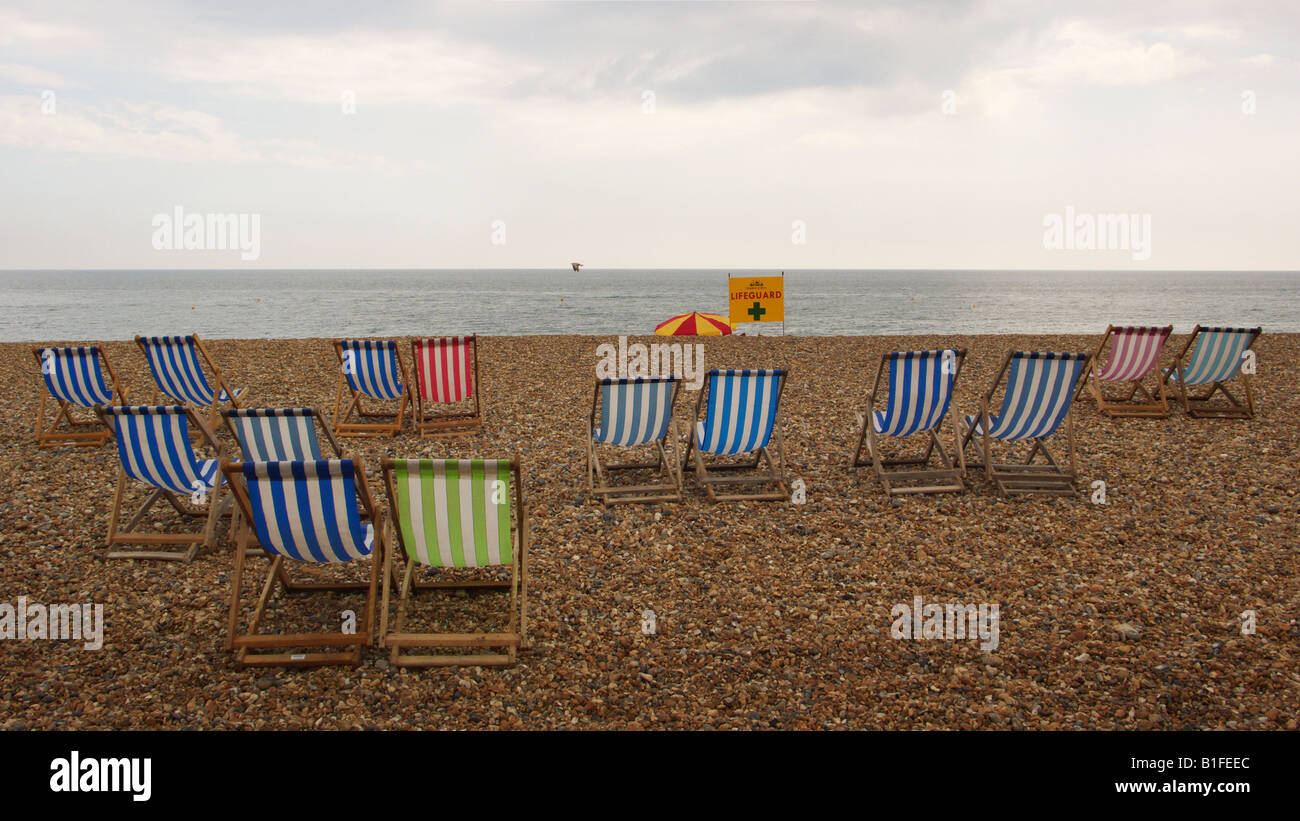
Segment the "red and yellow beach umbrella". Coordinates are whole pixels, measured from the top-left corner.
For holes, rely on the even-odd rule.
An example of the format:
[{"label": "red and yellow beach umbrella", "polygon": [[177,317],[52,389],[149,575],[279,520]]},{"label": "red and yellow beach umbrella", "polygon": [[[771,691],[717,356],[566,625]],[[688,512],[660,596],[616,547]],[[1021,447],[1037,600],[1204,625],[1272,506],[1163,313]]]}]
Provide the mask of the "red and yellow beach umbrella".
[{"label": "red and yellow beach umbrella", "polygon": [[696,312],[693,312],[673,317],[659,324],[654,331],[658,335],[728,335],[732,333],[732,328],[727,318],[717,314]]}]

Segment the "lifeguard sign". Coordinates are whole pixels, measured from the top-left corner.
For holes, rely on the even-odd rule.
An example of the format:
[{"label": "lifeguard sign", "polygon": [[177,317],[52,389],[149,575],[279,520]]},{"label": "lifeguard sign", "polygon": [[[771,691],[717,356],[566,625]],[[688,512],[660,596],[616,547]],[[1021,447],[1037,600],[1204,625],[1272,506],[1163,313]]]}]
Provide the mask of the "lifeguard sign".
[{"label": "lifeguard sign", "polygon": [[784,274],[776,276],[763,276],[729,277],[729,319],[733,325],[748,322],[784,322]]}]

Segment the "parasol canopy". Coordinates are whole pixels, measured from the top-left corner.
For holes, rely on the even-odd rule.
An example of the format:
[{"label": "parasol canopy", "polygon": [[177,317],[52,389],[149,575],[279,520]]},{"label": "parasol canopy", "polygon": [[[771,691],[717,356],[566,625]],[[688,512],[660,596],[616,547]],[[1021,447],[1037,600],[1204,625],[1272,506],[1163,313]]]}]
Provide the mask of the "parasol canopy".
[{"label": "parasol canopy", "polygon": [[654,331],[658,335],[728,335],[732,333],[732,328],[727,318],[717,314],[696,312],[691,312],[686,314],[675,316],[659,324]]}]

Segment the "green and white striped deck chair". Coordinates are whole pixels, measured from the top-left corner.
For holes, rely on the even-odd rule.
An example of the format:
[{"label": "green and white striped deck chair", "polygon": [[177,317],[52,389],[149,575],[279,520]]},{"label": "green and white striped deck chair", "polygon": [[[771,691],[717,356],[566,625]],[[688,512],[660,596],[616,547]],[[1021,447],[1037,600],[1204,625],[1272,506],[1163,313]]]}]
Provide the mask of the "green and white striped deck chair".
[{"label": "green and white striped deck chair", "polygon": [[[1254,414],[1253,394],[1251,388],[1251,368],[1246,368],[1244,360],[1253,358],[1253,352],[1247,353],[1262,332],[1262,328],[1203,327],[1198,324],[1176,359],[1173,368],[1164,371],[1162,384],[1172,379],[1177,383],[1185,411],[1193,417],[1252,418]],[[1241,373],[1245,402],[1241,401],[1224,385],[1237,373]],[[1214,394],[1221,392],[1229,404],[1210,404]],[[1199,396],[1190,395],[1187,387],[1210,386]]]},{"label": "green and white striped deck chair", "polygon": [[[523,498],[519,460],[385,459],[381,463],[391,507],[391,520],[406,563],[395,624],[390,632],[388,622],[396,549],[386,550],[380,634],[382,643],[391,649],[391,663],[397,666],[502,665],[516,662],[518,648],[528,647],[527,616],[528,549],[530,537],[527,511]],[[406,612],[412,589],[465,590],[510,590],[511,600],[508,626],[504,632],[451,633],[419,633],[406,631]],[[468,579],[463,571],[509,567],[509,581],[496,577]],[[417,583],[414,578],[416,564],[437,569],[438,575],[456,579]],[[436,655],[401,654],[404,648],[459,648],[462,652]],[[487,654],[462,651],[480,648],[502,648],[505,652]]]}]

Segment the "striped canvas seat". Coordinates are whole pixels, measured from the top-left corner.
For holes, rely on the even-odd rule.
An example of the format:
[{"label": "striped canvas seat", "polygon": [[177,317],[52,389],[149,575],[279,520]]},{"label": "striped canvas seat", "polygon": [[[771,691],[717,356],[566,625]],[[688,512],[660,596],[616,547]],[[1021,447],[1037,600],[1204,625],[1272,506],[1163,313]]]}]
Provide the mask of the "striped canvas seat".
[{"label": "striped canvas seat", "polygon": [[[405,667],[480,665],[506,665],[515,663],[519,649],[528,647],[527,608],[529,529],[518,459],[384,459],[381,464],[395,530],[385,532],[391,541],[394,532],[403,550],[397,550],[389,543],[384,552],[384,578],[401,579],[395,620],[390,622],[390,599],[396,585],[384,584],[380,632],[383,646],[390,648],[390,664]],[[458,591],[509,592],[509,622],[498,632],[461,632],[449,629],[460,619],[451,619],[432,628],[408,628],[407,611],[412,596],[421,589],[446,594]],[[405,571],[398,573],[396,561],[404,561]],[[508,577],[496,568],[508,568]],[[434,577],[422,583],[418,576]]]},{"label": "striped canvas seat", "polygon": [[510,461],[497,459],[478,460],[406,459],[393,461],[391,478],[395,499],[396,523],[409,558],[421,564],[437,567],[486,567],[512,564],[514,559],[511,525],[512,468]]},{"label": "striped canvas seat", "polygon": [[1097,374],[1097,378],[1109,382],[1128,382],[1141,379],[1148,374],[1157,366],[1163,347],[1171,328],[1148,326],[1113,327],[1114,347],[1105,365]]},{"label": "striped canvas seat", "polygon": [[696,423],[696,444],[701,451],[719,455],[731,455],[751,452],[767,446],[773,431],[784,370],[710,370],[707,377],[708,401],[705,419]]},{"label": "striped canvas seat", "polygon": [[361,523],[357,498],[355,468],[352,460],[243,462],[242,469],[259,544],[269,553],[306,562],[333,563],[350,561],[370,555],[374,546],[374,526]]},{"label": "striped canvas seat", "polygon": [[251,462],[290,461],[317,461],[323,457],[315,425],[315,411],[311,408],[291,408],[287,409],[231,409],[225,413],[242,451],[244,461]]},{"label": "striped canvas seat", "polygon": [[471,397],[474,391],[474,363],[472,357],[472,337],[466,336],[418,339],[414,341],[414,367],[421,397],[425,402],[446,403],[456,403]]},{"label": "striped canvas seat", "polygon": [[[1001,408],[998,414],[990,414],[990,435],[994,438],[1013,441],[1044,438],[1051,435],[1065,418],[1071,406],[1077,384],[1089,356],[1082,354],[1016,352],[1011,355],[1010,370]],[[978,435],[985,434],[979,414],[965,416],[966,424]]]},{"label": "striped canvas seat", "polygon": [[957,350],[891,352],[889,366],[889,394],[886,410],[872,412],[873,424],[876,433],[893,437],[899,437],[932,430],[940,424],[946,415],[951,398],[956,368],[951,366],[945,374],[944,361],[956,363]]},{"label": "striped canvas seat", "polygon": [[158,488],[187,496],[196,491],[206,492],[216,487],[222,480],[218,471],[218,459],[197,460],[191,445],[187,412],[180,406],[107,406],[102,409],[115,435],[120,463],[127,476]]},{"label": "striped canvas seat", "polygon": [[607,444],[629,447],[659,440],[666,436],[672,419],[672,409],[676,378],[653,380],[623,378],[619,379],[604,379],[600,381],[601,404],[600,424],[591,432],[595,441]]},{"label": "striped canvas seat", "polygon": [[216,402],[228,402],[242,394],[242,390],[235,390],[233,396],[224,389],[218,392],[213,389],[204,373],[193,335],[175,336],[136,337],[145,353],[153,377],[161,392],[174,401],[193,404],[202,407],[212,406]]},{"label": "striped canvas seat", "polygon": [[375,399],[389,400],[402,398],[404,391],[401,376],[402,372],[397,360],[397,343],[393,340],[341,340],[341,349],[344,362],[343,373],[351,389]]},{"label": "striped canvas seat", "polygon": [[1176,382],[1180,381],[1189,386],[1205,385],[1226,381],[1236,374],[1241,365],[1243,354],[1260,329],[1217,327],[1200,328],[1196,345],[1187,364],[1181,370],[1173,369],[1169,376]]},{"label": "striped canvas seat", "polygon": [[100,363],[99,348],[94,346],[87,347],[39,348],[37,354],[42,363],[42,376],[49,393],[56,399],[87,408],[100,404],[110,404],[114,392],[106,382]]}]

